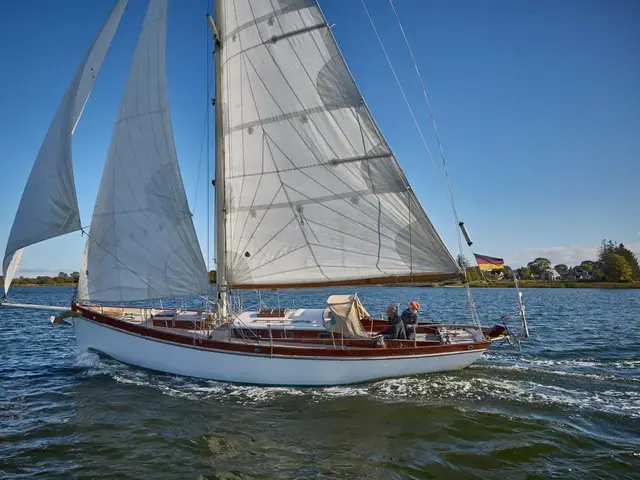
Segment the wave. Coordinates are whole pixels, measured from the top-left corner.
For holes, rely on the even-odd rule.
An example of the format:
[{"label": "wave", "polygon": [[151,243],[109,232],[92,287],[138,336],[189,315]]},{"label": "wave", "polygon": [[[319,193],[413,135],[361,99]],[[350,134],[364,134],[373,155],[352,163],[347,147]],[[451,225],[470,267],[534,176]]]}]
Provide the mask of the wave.
[{"label": "wave", "polygon": [[495,362],[500,363],[506,362],[521,363],[542,366],[556,366],[567,367],[590,368],[616,369],[623,370],[634,370],[640,367],[640,360],[635,359],[623,360],[604,360],[600,361],[592,359],[549,359],[533,358],[523,355],[499,354],[488,352],[484,356],[484,360],[478,364]]},{"label": "wave", "polygon": [[[522,365],[505,365],[489,363],[479,363],[468,367],[472,370],[500,370],[527,373],[531,372],[579,378],[618,382],[640,383],[640,377],[634,376],[625,377],[611,374],[590,372],[585,372],[562,370],[550,368],[539,368],[535,367],[542,364],[534,364],[537,366]],[[561,364],[552,363],[548,366],[555,366]]]},{"label": "wave", "polygon": [[[107,375],[118,383],[157,390],[164,395],[195,401],[209,400],[216,402],[254,405],[265,404],[300,396],[310,402],[328,402],[347,397],[360,397],[375,401],[388,402],[400,401],[421,405],[448,405],[479,410],[502,410],[505,403],[512,406],[527,405],[531,407],[550,406],[588,412],[601,412],[640,419],[640,391],[609,389],[597,391],[589,388],[544,383],[528,378],[517,379],[489,376],[480,373],[484,369],[499,369],[528,372],[534,367],[523,365],[503,365],[479,364],[466,371],[385,380],[359,385],[318,388],[268,387],[242,385],[206,380],[199,380],[147,371],[102,358],[95,354],[83,354],[76,362],[75,366],[84,370],[83,376]],[[548,373],[598,379],[609,379],[598,374],[544,370]],[[639,381],[635,378],[624,381]]]}]

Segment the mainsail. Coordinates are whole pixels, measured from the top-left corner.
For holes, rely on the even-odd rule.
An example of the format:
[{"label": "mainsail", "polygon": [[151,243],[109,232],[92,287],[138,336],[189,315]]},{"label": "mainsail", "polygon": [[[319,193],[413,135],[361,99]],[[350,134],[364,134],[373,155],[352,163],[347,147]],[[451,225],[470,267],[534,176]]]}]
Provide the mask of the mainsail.
[{"label": "mainsail", "polygon": [[73,174],[71,137],[78,122],[119,24],[128,0],[119,0],[116,4],[77,71],[75,76],[63,98],[39,151],[24,190],[9,237],[3,262],[4,290],[6,294],[20,263],[24,248],[39,242],[66,234],[80,229],[80,218]]},{"label": "mainsail", "polygon": [[223,0],[223,19],[217,19],[222,45],[222,105],[224,121],[227,283],[236,287],[289,287],[407,282],[449,278],[459,275],[458,267],[415,196],[391,150],[373,119],[347,67],[323,14],[314,0]]},{"label": "mainsail", "polygon": [[166,78],[166,50],[167,0],[151,0],[139,38],[111,141],[90,228],[77,293],[78,300],[116,302],[205,294],[208,289],[208,274],[192,221],[180,173],[171,125]]}]

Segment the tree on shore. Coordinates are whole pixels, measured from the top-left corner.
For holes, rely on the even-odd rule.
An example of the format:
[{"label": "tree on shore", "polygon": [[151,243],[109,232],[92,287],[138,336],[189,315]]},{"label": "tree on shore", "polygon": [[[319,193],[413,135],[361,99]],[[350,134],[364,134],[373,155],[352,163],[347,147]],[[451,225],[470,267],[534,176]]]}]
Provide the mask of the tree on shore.
[{"label": "tree on shore", "polygon": [[504,278],[507,279],[512,280],[513,278],[513,269],[509,266],[505,265],[504,267],[503,274]]},{"label": "tree on shore", "polygon": [[562,277],[566,276],[567,275],[569,271],[569,267],[567,265],[563,264],[556,264],[554,268],[557,273]]},{"label": "tree on shore", "polygon": [[530,279],[531,275],[531,270],[527,267],[521,267],[516,270],[516,273],[519,279],[523,280]]},{"label": "tree on shore", "polygon": [[608,253],[604,256],[602,269],[603,271],[603,279],[606,281],[620,282],[625,281],[631,281],[633,278],[633,272],[631,267],[623,256],[615,253]]},{"label": "tree on shore", "polygon": [[632,279],[636,280],[640,280],[640,266],[637,257],[631,250],[627,249],[621,242],[616,249],[615,253],[621,256],[626,260],[630,267],[632,271]]},{"label": "tree on shore", "polygon": [[544,272],[550,269],[551,263],[549,259],[542,257],[538,257],[527,265],[528,268],[531,274],[535,275],[537,277],[541,275]]},{"label": "tree on shore", "polygon": [[606,281],[627,281],[640,279],[640,267],[638,264],[637,256],[623,245],[611,240],[603,240],[598,250],[598,262],[597,271],[599,276]]}]

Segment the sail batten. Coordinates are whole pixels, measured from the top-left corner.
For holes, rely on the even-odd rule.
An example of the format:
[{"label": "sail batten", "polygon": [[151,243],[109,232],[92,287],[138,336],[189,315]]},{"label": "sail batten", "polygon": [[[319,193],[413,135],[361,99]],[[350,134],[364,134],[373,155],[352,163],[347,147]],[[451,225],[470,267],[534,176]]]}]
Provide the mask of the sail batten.
[{"label": "sail batten", "polygon": [[19,265],[25,247],[81,229],[80,218],[73,173],[71,137],[79,121],[117,29],[127,4],[127,0],[118,0],[79,67],[59,106],[39,151],[24,190],[9,237],[3,262],[4,290],[6,294]]},{"label": "sail batten", "polygon": [[227,282],[235,288],[292,288],[304,286],[355,285],[373,283],[406,283],[458,277],[459,269],[410,187],[396,159],[366,106],[322,13],[313,0],[224,0],[224,18],[217,20],[222,40],[222,106],[224,124]]},{"label": "sail batten", "polygon": [[208,275],[196,234],[183,185],[173,138],[167,90],[166,67],[167,0],[150,0],[128,77],[111,141],[95,207],[84,255],[77,296],[79,301],[104,302],[123,302],[206,294],[208,290]]}]

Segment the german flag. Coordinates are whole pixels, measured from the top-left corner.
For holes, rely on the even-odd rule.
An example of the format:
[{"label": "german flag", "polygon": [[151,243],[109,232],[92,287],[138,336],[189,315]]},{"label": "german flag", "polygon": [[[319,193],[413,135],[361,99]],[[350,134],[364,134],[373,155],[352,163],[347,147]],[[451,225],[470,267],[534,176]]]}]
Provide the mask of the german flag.
[{"label": "german flag", "polygon": [[501,258],[492,257],[473,253],[479,268],[484,271],[495,270],[504,270],[504,260]]}]

